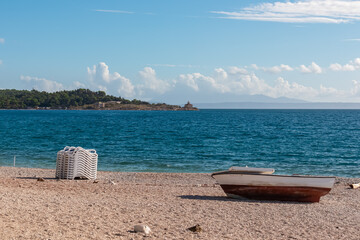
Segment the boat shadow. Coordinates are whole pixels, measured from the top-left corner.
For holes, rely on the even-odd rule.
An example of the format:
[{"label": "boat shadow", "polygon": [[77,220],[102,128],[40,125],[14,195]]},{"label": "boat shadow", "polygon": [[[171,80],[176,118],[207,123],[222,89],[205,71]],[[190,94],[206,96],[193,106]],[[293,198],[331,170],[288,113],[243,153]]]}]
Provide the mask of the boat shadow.
[{"label": "boat shadow", "polygon": [[[242,199],[235,199],[229,198],[225,196],[212,196],[194,195],[182,195],[177,197],[180,197],[181,199],[196,200],[205,200],[222,201],[242,201]],[[246,201],[247,201],[247,199],[243,199]]]},{"label": "boat shadow", "polygon": [[182,199],[193,200],[199,200],[216,201],[233,202],[237,202],[256,203],[261,203],[286,204],[302,204],[302,205],[306,204],[311,204],[313,203],[305,202],[283,201],[269,200],[258,200],[235,198],[230,198],[226,196],[213,196],[195,195],[180,195],[182,196],[177,196]]}]

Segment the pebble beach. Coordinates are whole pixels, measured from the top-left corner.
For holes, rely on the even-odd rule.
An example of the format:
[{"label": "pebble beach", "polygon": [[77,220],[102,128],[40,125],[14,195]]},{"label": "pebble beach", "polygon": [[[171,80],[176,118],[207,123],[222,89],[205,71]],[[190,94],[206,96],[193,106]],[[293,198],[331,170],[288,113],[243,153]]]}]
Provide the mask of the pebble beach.
[{"label": "pebble beach", "polygon": [[[322,198],[319,203],[302,203],[271,201],[235,200],[228,198],[208,173],[142,173],[120,172],[98,172],[98,180],[55,180],[55,170],[27,168],[0,167],[0,239],[359,239],[358,226],[360,219],[360,189],[350,189],[349,184],[360,182],[360,179],[350,178],[337,178],[334,187],[330,193]],[[135,225],[147,225],[151,230],[150,235],[133,231]],[[199,232],[193,232],[187,229],[198,224],[201,228]]]}]

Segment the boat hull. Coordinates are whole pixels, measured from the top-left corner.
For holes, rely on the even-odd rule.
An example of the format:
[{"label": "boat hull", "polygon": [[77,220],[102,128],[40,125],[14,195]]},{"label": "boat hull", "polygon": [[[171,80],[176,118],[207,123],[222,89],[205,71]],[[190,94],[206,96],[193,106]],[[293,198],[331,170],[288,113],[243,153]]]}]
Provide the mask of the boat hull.
[{"label": "boat hull", "polygon": [[228,197],[237,198],[242,198],[258,200],[275,200],[286,201],[309,202],[319,202],[321,197],[329,193],[334,183],[335,178],[331,177],[301,176],[272,175],[260,174],[249,174],[228,172],[213,173],[213,176],[218,182]]},{"label": "boat hull", "polygon": [[330,192],[331,188],[325,188],[303,187],[289,187],[281,186],[283,187],[269,186],[257,186],[235,185],[220,185],[228,197],[241,199],[243,198],[255,200],[271,200],[286,201],[309,202],[320,202],[320,197],[325,195]]}]

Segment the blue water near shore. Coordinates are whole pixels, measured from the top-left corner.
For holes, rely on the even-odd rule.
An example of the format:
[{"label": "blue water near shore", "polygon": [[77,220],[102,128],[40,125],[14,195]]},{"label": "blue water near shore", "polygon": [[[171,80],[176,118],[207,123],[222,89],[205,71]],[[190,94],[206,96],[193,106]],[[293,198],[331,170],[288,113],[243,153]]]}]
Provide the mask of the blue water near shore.
[{"label": "blue water near shore", "polygon": [[97,150],[99,157],[98,170],[117,171],[187,172],[212,172],[226,169],[232,166],[270,167],[276,169],[276,173],[285,174],[299,174],[332,175],[348,177],[360,177],[360,111],[356,110],[224,110],[176,111],[79,111],[53,110],[43,111],[21,110],[1,110],[0,115],[0,166],[12,166],[14,154],[16,157],[16,166],[44,168],[55,168],[57,152],[67,146],[80,146]]}]

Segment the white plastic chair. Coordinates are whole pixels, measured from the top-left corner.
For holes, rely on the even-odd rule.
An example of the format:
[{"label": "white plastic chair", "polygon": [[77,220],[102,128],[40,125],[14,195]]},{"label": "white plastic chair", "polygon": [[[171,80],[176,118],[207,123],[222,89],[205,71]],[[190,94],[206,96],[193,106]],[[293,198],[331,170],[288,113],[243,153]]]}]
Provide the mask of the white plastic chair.
[{"label": "white plastic chair", "polygon": [[72,147],[66,146],[65,148],[57,153],[56,172],[56,178],[65,179],[73,179],[78,177],[83,178],[92,179],[90,180],[96,179],[97,175],[97,169],[98,155],[94,149],[85,149],[81,147]]}]

